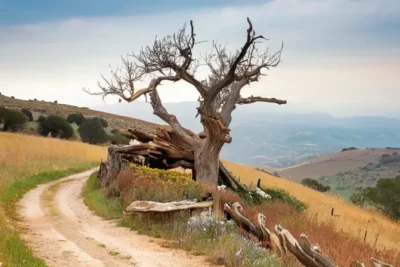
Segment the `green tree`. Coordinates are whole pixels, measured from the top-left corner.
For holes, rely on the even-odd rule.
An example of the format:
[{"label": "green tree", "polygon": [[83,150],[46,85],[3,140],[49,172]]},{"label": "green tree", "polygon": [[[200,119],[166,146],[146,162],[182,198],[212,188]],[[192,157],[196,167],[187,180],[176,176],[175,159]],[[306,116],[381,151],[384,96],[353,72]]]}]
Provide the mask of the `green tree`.
[{"label": "green tree", "polygon": [[386,214],[394,218],[399,219],[400,217],[400,176],[397,176],[395,179],[391,178],[382,178],[378,180],[376,187],[369,187],[363,190],[362,195],[367,201]]},{"label": "green tree", "polygon": [[108,121],[106,119],[99,117],[101,123],[103,127],[106,127],[104,128],[108,127]]},{"label": "green tree", "polygon": [[22,108],[21,111],[29,120],[29,121],[33,121],[33,116],[31,111],[25,108]]},{"label": "green tree", "polygon": [[78,126],[82,124],[85,119],[84,115],[83,115],[79,113],[73,113],[75,114],[71,114],[67,117],[67,121],[70,123],[76,123]]},{"label": "green tree", "polygon": [[306,186],[310,188],[321,192],[325,192],[330,190],[330,186],[325,186],[317,181],[318,180],[308,178],[304,178],[301,183]]},{"label": "green tree", "polygon": [[22,128],[24,124],[28,121],[28,119],[23,113],[18,110],[8,109],[4,107],[0,107],[0,122],[3,123],[3,131],[16,131],[21,128]]},{"label": "green tree", "polygon": [[72,138],[74,135],[74,131],[72,127],[65,118],[55,115],[50,115],[46,117],[40,116],[38,120],[39,126],[39,134],[46,136],[47,136],[50,132],[52,137],[56,137],[66,139]]},{"label": "green tree", "polygon": [[107,142],[109,138],[106,132],[105,131],[101,121],[100,118],[94,117],[96,118],[91,118],[85,119],[85,120],[80,126],[78,130],[79,133],[82,141],[86,143],[95,144],[99,144]]},{"label": "green tree", "polygon": [[126,137],[117,129],[112,129],[111,131],[111,135],[109,137],[112,144],[119,145],[128,145],[130,140],[130,139]]}]

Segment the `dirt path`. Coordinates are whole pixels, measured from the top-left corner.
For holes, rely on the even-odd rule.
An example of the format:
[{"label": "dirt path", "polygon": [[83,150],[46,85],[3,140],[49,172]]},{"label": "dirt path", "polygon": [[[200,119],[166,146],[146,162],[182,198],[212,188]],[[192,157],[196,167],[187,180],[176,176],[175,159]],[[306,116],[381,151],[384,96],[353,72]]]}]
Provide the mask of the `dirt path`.
[{"label": "dirt path", "polygon": [[82,188],[91,172],[80,173],[57,181],[42,185],[27,193],[18,204],[18,211],[22,218],[21,227],[21,236],[33,250],[34,254],[38,257],[44,259],[48,266],[134,266],[140,267],[209,266],[205,261],[204,257],[190,256],[184,251],[162,247],[157,239],[139,235],[129,229],[117,226],[112,222],[104,220],[90,212],[80,196]]}]

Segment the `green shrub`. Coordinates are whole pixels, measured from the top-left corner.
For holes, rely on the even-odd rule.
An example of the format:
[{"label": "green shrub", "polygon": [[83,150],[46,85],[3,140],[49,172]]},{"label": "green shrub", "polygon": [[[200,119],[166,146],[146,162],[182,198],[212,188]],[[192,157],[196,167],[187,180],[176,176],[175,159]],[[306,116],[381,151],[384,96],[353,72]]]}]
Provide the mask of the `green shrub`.
[{"label": "green shrub", "polygon": [[39,128],[39,134],[45,136],[47,136],[50,132],[52,137],[56,137],[66,139],[72,138],[74,135],[74,131],[72,127],[68,122],[67,120],[62,117],[55,115],[50,115],[47,117],[41,116],[38,118]]},{"label": "green shrub", "polygon": [[3,124],[3,131],[16,131],[21,128],[22,128],[24,124],[28,121],[28,119],[22,112],[17,110],[9,109],[2,107],[0,107],[0,120]]},{"label": "green shrub", "polygon": [[110,132],[112,133],[109,136],[109,138],[112,144],[119,145],[128,145],[130,140],[130,139],[121,134],[119,130],[117,129],[112,129]]},{"label": "green shrub", "polygon": [[22,108],[21,111],[29,120],[29,121],[33,121],[33,117],[32,112],[25,108]]},{"label": "green shrub", "polygon": [[105,143],[107,142],[109,138],[102,125],[100,118],[95,117],[93,118],[88,118],[83,121],[78,130],[79,133],[82,141],[86,143],[95,144],[100,144]]},{"label": "green shrub", "polygon": [[67,120],[70,124],[75,123],[79,126],[80,125],[82,124],[85,119],[85,118],[82,114],[78,113],[76,113],[68,115]]},{"label": "green shrub", "polygon": [[369,187],[364,189],[361,193],[351,195],[351,201],[356,204],[362,206],[366,204],[369,204],[382,211],[382,212],[395,219],[400,219],[400,176],[393,178],[382,178],[378,180],[376,187]]},{"label": "green shrub", "polygon": [[262,190],[266,193],[271,196],[271,202],[280,201],[288,204],[298,211],[302,211],[307,209],[307,205],[284,190],[279,188],[263,188]]},{"label": "green shrub", "polygon": [[306,186],[317,191],[322,192],[326,192],[330,190],[331,189],[330,186],[325,186],[314,179],[306,178],[307,179],[303,179],[301,183],[305,186]]},{"label": "green shrub", "polygon": [[400,162],[400,155],[396,154],[391,154],[393,155],[388,154],[384,154],[381,156],[380,163],[384,165],[384,164],[395,163]]},{"label": "green shrub", "polygon": [[287,203],[297,211],[302,211],[308,208],[307,207],[306,204],[294,197],[284,190],[279,188],[261,188],[261,190],[267,194],[272,197],[269,199],[265,198],[255,191],[251,191],[250,194],[246,191],[239,189],[236,192],[240,198],[244,200],[247,205],[252,206],[257,206],[266,203],[273,203],[278,201],[283,203]]},{"label": "green shrub", "polygon": [[106,119],[99,117],[101,123],[104,128],[108,127],[108,121]]},{"label": "green shrub", "polygon": [[343,148],[342,151],[342,152],[347,151],[354,150],[358,149],[355,147],[351,147],[347,148]]}]

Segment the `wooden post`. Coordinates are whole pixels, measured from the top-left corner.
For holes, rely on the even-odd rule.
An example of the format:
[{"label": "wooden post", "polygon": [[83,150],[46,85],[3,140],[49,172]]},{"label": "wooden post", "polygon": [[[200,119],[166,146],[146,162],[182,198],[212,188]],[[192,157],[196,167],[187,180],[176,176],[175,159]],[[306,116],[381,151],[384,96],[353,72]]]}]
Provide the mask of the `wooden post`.
[{"label": "wooden post", "polygon": [[213,213],[215,217],[219,218],[223,218],[224,216],[224,212],[223,193],[224,189],[220,189],[217,187],[216,189],[215,187],[215,192],[213,195],[213,204],[212,209],[213,207]]}]

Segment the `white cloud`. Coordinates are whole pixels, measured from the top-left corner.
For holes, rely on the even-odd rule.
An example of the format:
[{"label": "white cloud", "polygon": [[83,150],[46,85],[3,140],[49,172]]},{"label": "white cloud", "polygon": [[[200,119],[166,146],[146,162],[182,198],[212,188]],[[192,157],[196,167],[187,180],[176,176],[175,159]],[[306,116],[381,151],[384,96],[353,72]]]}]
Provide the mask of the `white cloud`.
[{"label": "white cloud", "polygon": [[[101,73],[108,73],[108,65],[117,66],[121,55],[137,50],[142,46],[152,42],[156,34],[160,36],[171,33],[191,19],[194,19],[198,40],[207,40],[218,39],[233,48],[240,47],[244,40],[247,26],[245,18],[250,16],[257,32],[271,39],[267,44],[275,51],[283,40],[285,44],[282,64],[259,83],[252,85],[246,94],[254,94],[286,98],[291,102],[310,102],[335,114],[335,105],[351,100],[364,102],[367,107],[373,100],[385,101],[385,107],[397,107],[396,99],[400,97],[399,89],[400,53],[400,32],[393,24],[400,19],[400,10],[395,0],[380,1],[376,0],[357,1],[353,0],[276,0],[259,6],[229,7],[211,10],[207,9],[171,13],[159,15],[154,14],[131,17],[87,18],[73,18],[63,21],[0,28],[0,91],[4,94],[24,98],[36,98],[82,105],[101,103],[102,99],[86,95],[81,90],[82,86],[94,89]],[[161,91],[162,98],[167,101],[195,100],[198,94],[190,86],[180,83],[173,86],[166,85]],[[199,52],[208,51],[211,46],[210,42],[199,45]]]}]

